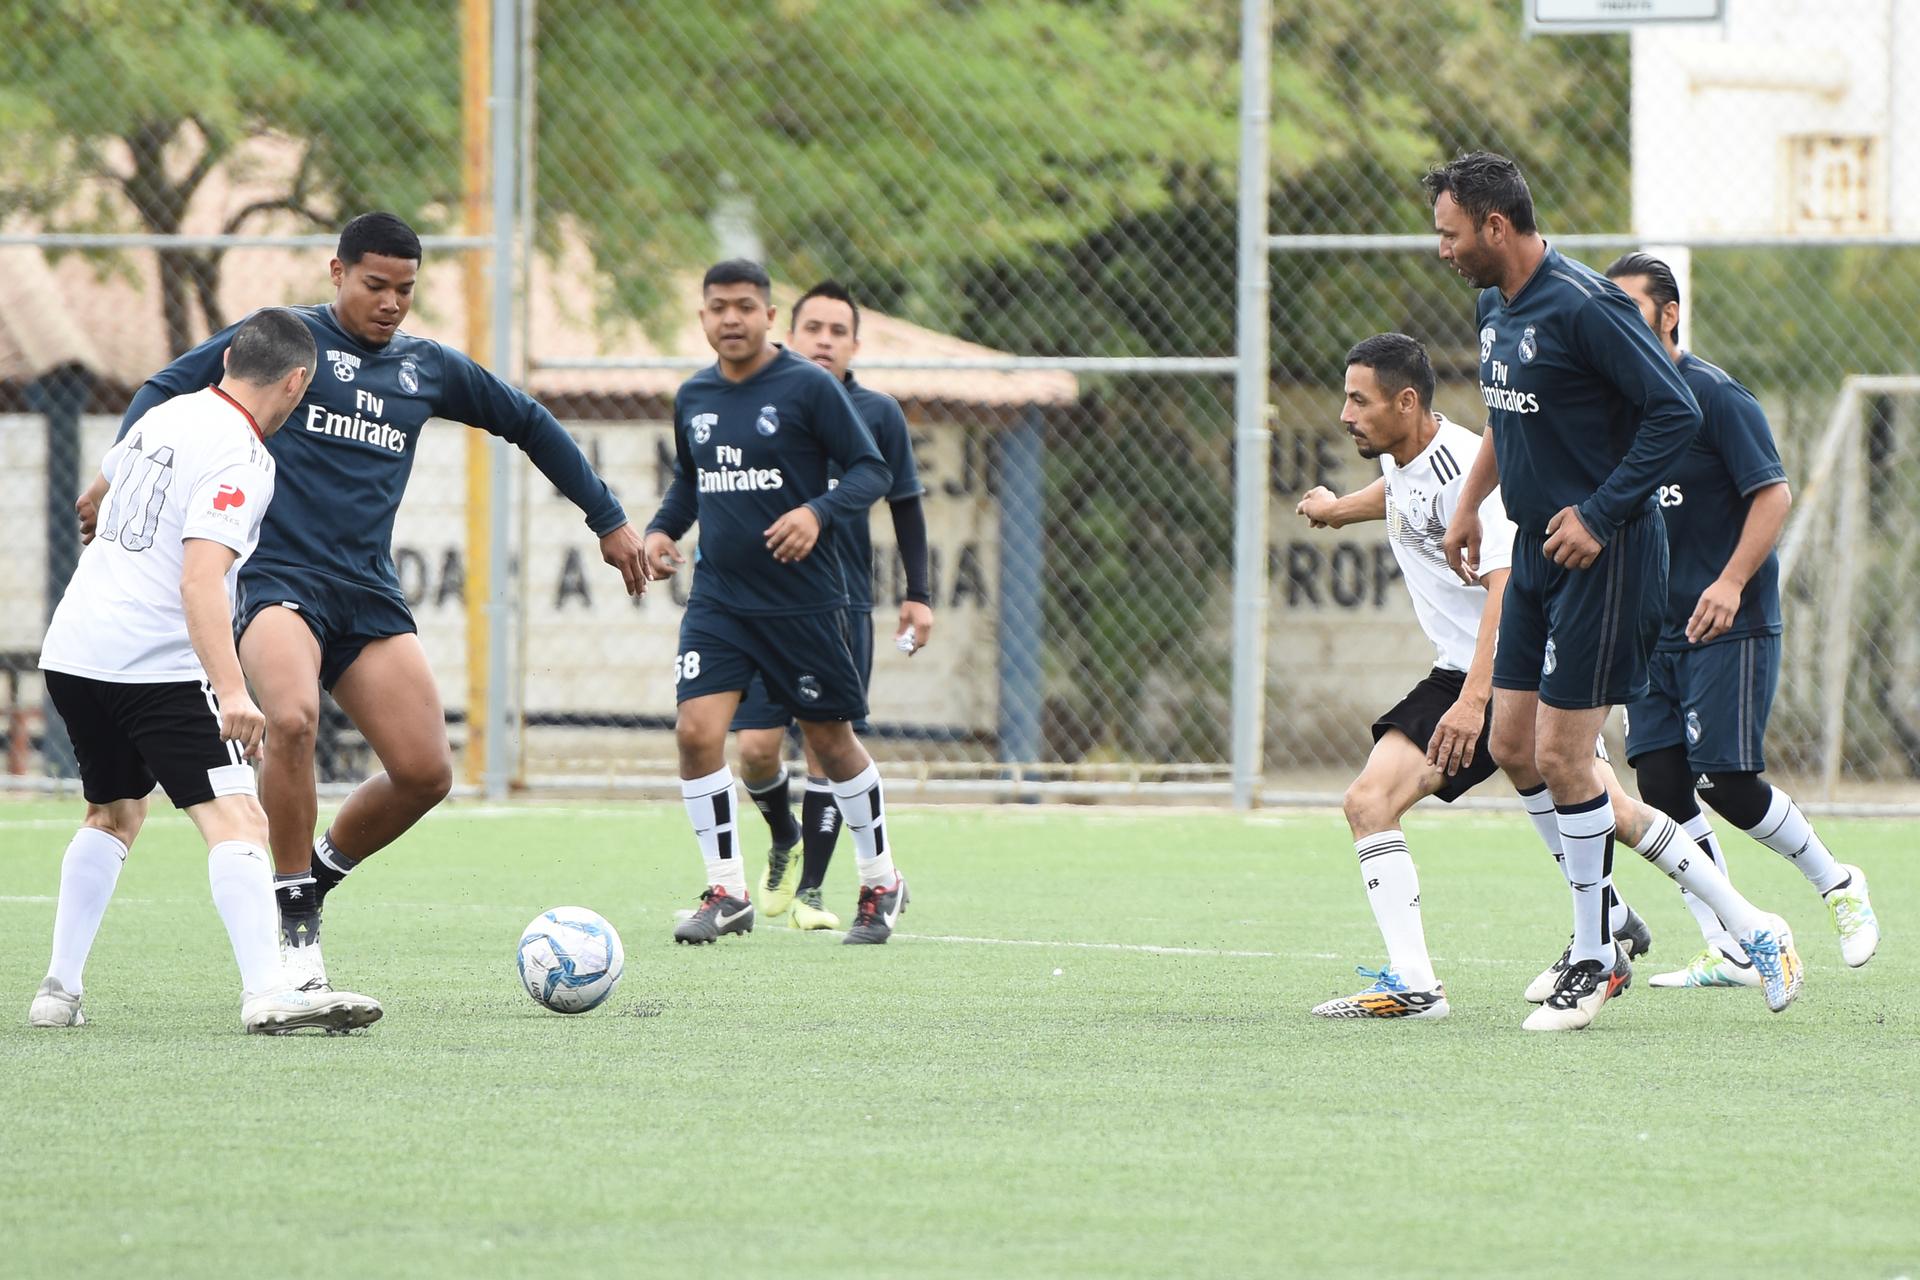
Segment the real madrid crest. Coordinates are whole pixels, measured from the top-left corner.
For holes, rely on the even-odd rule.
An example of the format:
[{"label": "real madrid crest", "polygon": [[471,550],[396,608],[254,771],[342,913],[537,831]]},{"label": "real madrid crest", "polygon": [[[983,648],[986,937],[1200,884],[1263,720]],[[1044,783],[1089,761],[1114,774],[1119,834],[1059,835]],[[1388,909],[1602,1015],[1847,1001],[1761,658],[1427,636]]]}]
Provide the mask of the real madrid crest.
[{"label": "real madrid crest", "polygon": [[764,404],[760,410],[756,422],[756,428],[760,435],[770,437],[776,434],[780,426],[777,408],[772,404]]},{"label": "real madrid crest", "polygon": [[1524,330],[1518,345],[1518,353],[1520,361],[1524,364],[1533,362],[1538,353],[1538,347],[1536,330],[1535,326],[1529,325]]},{"label": "real madrid crest", "polygon": [[419,384],[417,365],[411,356],[403,358],[397,374],[398,381],[404,392],[410,395],[418,394]]}]

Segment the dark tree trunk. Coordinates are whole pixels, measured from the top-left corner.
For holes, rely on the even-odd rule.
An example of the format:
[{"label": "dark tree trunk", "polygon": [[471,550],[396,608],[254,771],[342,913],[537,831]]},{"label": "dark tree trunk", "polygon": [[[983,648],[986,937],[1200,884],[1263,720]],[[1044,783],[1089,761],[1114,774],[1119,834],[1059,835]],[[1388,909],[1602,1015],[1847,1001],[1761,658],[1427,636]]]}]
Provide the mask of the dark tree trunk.
[{"label": "dark tree trunk", "polygon": [[[183,181],[175,182],[166,170],[166,150],[187,121],[178,118],[143,121],[125,135],[133,160],[133,171],[120,184],[150,232],[163,235],[178,234],[191,198],[224,149],[213,136],[207,137],[204,150]],[[163,315],[171,354],[176,358],[194,345],[189,312],[189,290],[196,294],[211,331],[226,327],[217,296],[221,251],[162,250],[158,253]]]}]

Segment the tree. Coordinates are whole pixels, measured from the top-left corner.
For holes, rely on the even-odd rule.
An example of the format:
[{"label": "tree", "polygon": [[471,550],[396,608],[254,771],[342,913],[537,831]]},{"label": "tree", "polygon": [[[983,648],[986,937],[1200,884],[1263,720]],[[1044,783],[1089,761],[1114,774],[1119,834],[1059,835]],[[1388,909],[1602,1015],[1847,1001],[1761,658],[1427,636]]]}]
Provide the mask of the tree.
[{"label": "tree", "polygon": [[[457,203],[457,40],[444,5],[388,0],[378,7],[322,5],[302,0],[24,0],[0,15],[0,45],[7,72],[0,105],[12,159],[0,161],[0,213],[26,211],[50,229],[125,230],[130,213],[148,233],[178,234],[209,174],[240,162],[246,140],[273,133],[295,141],[301,158],[280,191],[226,214],[221,231],[242,232],[264,215],[282,210],[313,226],[331,227],[344,211],[377,204],[416,219]],[[227,323],[218,299],[222,250],[166,250],[159,254],[162,306],[171,348],[177,355],[191,344],[189,301],[197,302],[209,329]]]}]

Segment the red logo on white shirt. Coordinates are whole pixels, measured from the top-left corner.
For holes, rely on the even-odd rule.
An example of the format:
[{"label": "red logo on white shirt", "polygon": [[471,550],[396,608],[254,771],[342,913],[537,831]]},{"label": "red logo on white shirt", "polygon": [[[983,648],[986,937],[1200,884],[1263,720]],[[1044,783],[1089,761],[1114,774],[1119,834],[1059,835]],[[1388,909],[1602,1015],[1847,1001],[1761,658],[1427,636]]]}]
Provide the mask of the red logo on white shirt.
[{"label": "red logo on white shirt", "polygon": [[229,508],[242,506],[246,500],[244,492],[235,486],[223,485],[218,491],[213,501],[213,508],[217,511],[222,511]]}]

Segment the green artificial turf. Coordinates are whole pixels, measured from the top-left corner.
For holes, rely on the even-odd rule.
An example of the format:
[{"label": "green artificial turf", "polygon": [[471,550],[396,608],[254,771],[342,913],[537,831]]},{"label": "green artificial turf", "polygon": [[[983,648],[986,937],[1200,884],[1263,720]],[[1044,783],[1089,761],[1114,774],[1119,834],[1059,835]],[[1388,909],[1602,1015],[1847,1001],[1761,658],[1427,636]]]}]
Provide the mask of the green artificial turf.
[{"label": "green artificial turf", "polygon": [[[355,1038],[241,1036],[236,977],[192,828],[160,807],[128,864],[87,973],[86,1028],[30,1031],[24,1011],[44,968],[60,859],[78,804],[12,803],[0,807],[0,1268],[6,1276],[883,1275],[1744,1276],[1920,1276],[1919,867],[1910,823],[1826,821],[1828,842],[1869,869],[1887,937],[1870,967],[1845,971],[1822,904],[1791,867],[1736,835],[1727,840],[1737,882],[1793,923],[1810,971],[1800,1003],[1770,1016],[1757,991],[1630,991],[1583,1034],[1524,1035],[1520,989],[1565,943],[1568,895],[1523,819],[1445,813],[1411,822],[1430,943],[1455,1011],[1437,1024],[1326,1023],[1306,1012],[1382,957],[1344,828],[1336,817],[1008,809],[896,811],[889,821],[915,900],[891,946],[855,949],[777,926],[706,949],[671,944],[672,913],[698,893],[700,868],[679,807],[446,807],[358,873],[330,902],[325,941],[335,982],[382,998],[387,1018]],[[627,974],[607,1007],[573,1020],[542,1012],[520,990],[511,965],[519,930],[543,908],[594,907],[623,932]],[[1698,950],[1693,924],[1668,883],[1627,855],[1618,882],[1656,931],[1642,979]],[[844,846],[828,885],[830,906],[851,915],[852,861]]]}]

